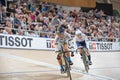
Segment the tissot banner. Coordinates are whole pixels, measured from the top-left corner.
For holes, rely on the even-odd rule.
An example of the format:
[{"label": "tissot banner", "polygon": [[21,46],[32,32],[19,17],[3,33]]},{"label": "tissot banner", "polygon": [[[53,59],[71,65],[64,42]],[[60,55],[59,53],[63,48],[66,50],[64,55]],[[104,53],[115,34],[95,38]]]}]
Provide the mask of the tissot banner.
[{"label": "tissot banner", "polygon": [[[0,47],[3,48],[10,48],[25,49],[33,49],[42,50],[40,49],[45,50],[54,50],[55,48],[54,43],[54,39],[46,38],[34,37],[22,36],[16,35],[0,34]],[[87,41],[87,46],[90,51],[117,51],[119,50],[120,52],[120,42],[101,42],[91,41]],[[73,45],[76,47],[76,46],[75,42]]]}]

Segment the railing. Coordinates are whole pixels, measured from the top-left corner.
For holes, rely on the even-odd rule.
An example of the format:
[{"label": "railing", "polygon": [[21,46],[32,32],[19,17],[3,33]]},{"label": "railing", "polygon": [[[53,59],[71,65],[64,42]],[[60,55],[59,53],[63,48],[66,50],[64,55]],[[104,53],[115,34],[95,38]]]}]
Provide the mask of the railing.
[{"label": "railing", "polygon": [[[96,41],[103,42],[101,41],[107,42],[105,41],[110,42],[120,42],[120,38],[107,38],[101,37],[103,38],[98,38],[90,36],[87,36],[89,41]],[[48,36],[49,36],[50,32],[36,31],[30,30],[20,29],[12,28],[12,30],[19,31],[27,32],[31,32],[37,35],[38,35],[38,38],[40,34],[43,33],[44,33]],[[0,26],[0,30],[1,29],[5,30],[6,27]],[[55,33],[50,33],[53,34],[54,36],[55,38]],[[72,35],[73,37],[75,36],[73,35]],[[32,36],[35,37],[37,36]],[[25,34],[24,36],[26,36]],[[4,34],[4,33],[3,32],[3,34]],[[28,36],[28,35],[27,34],[27,36]]]},{"label": "railing", "polygon": [[91,41],[97,41],[102,42],[100,41],[109,42],[120,42],[120,38],[107,38],[101,37],[103,38],[98,38],[90,36],[88,36],[88,40]]}]

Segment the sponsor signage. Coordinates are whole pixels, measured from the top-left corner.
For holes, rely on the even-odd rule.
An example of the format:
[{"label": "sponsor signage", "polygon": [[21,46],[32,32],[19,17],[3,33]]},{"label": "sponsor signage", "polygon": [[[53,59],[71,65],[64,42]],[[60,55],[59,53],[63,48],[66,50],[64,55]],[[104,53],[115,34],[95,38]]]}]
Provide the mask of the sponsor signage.
[{"label": "sponsor signage", "polygon": [[98,42],[92,41],[94,42],[87,42],[88,49],[91,51],[107,51],[120,50],[118,44],[118,42]]},{"label": "sponsor signage", "polygon": [[53,39],[49,40],[46,40],[46,44],[47,48],[55,48],[54,41]]},{"label": "sponsor signage", "polygon": [[50,50],[54,50],[54,40],[52,39],[46,38],[34,37],[22,36],[14,35],[0,34],[0,47],[5,48],[13,48],[28,49],[39,49]]},{"label": "sponsor signage", "polygon": [[14,47],[12,46],[21,47],[31,47],[31,42],[34,40],[31,38],[23,37],[19,37],[15,36],[17,37],[13,36],[1,35],[0,36],[0,44],[1,46],[5,46]]},{"label": "sponsor signage", "polygon": [[[0,34],[0,47],[5,48],[13,48],[28,49],[36,49],[40,50],[38,49],[49,50],[53,50],[55,49],[54,40],[54,39],[47,38],[33,37],[24,36],[12,35],[4,34]],[[87,46],[90,51],[113,51],[120,50],[120,42],[99,42],[91,41],[87,41]],[[76,50],[76,45],[74,44],[73,44],[75,48]],[[73,40],[74,42],[74,39]]]}]

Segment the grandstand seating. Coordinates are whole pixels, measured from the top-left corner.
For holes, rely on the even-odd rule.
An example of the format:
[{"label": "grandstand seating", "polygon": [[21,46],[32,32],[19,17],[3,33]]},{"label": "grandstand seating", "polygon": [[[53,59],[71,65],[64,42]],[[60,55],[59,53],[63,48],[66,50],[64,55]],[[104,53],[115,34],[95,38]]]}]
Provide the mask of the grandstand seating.
[{"label": "grandstand seating", "polygon": [[58,6],[52,3],[42,2],[35,4],[30,4],[30,2],[26,3],[22,3],[18,5],[15,3],[10,4],[6,9],[5,6],[1,5],[0,17],[0,33],[4,34],[8,34],[21,35],[39,37],[50,38],[54,38],[55,36],[55,26],[60,25],[58,24],[63,24],[67,26],[68,26],[67,32],[74,35],[76,28],[78,28],[89,37],[90,40],[99,41],[119,41],[120,35],[120,20],[117,18],[113,16],[109,16],[103,13],[105,12],[101,10],[100,11],[96,10],[91,10],[88,12],[84,12],[80,9],[81,10],[77,10],[69,11],[69,13],[62,8],[62,6]]}]

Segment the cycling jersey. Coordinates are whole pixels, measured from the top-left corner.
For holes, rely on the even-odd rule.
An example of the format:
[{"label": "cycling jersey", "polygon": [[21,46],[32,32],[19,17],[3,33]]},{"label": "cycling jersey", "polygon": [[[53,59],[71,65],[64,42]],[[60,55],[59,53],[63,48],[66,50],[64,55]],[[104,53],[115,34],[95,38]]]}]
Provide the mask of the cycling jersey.
[{"label": "cycling jersey", "polygon": [[65,34],[59,34],[61,35],[65,35],[63,36],[65,37],[61,38],[57,35],[55,37],[55,42],[56,48],[55,46],[55,51],[60,51],[61,50],[61,46],[65,44],[68,44],[69,40],[71,40],[71,35],[66,32],[63,33]]},{"label": "cycling jersey", "polygon": [[[83,46],[81,47],[87,48],[86,41],[87,38],[85,34],[81,32],[79,33],[77,33],[75,37],[75,41],[77,45],[77,47]],[[78,37],[79,36],[81,37]]]}]

